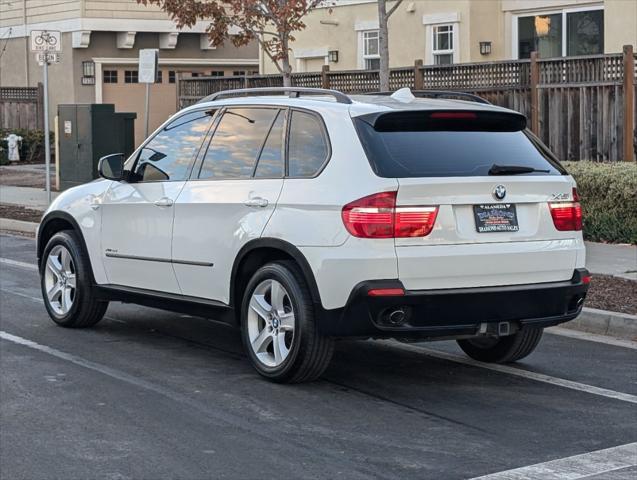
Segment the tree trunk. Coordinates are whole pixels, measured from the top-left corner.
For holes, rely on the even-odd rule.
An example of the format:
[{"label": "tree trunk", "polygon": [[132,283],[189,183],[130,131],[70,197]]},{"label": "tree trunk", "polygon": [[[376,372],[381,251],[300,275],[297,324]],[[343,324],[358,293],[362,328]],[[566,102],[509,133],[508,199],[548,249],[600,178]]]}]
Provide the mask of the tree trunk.
[{"label": "tree trunk", "polygon": [[289,56],[288,40],[287,35],[283,34],[281,40],[282,51],[283,55],[281,61],[281,67],[283,78],[283,87],[292,87],[291,78],[291,68]]},{"label": "tree trunk", "polygon": [[377,4],[378,6],[379,34],[379,43],[380,65],[379,77],[380,91],[389,91],[389,62],[388,39],[388,17],[386,7],[386,0],[378,0]]},{"label": "tree trunk", "polygon": [[290,87],[292,86],[291,79],[291,68],[288,55],[286,56],[281,60],[282,64],[283,86],[286,87]]}]

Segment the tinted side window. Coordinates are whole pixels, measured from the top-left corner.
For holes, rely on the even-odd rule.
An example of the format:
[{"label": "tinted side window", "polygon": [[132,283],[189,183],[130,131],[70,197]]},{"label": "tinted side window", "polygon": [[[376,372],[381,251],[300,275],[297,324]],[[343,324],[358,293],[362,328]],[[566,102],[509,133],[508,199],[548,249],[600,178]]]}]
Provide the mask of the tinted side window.
[{"label": "tinted side window", "polygon": [[138,181],[176,181],[185,180],[188,176],[191,165],[211,124],[212,116],[203,111],[197,111],[177,118],[150,140],[140,152],[138,156],[134,171],[134,178]]},{"label": "tinted side window", "polygon": [[232,108],[225,112],[214,134],[205,156],[199,175],[199,179],[214,178],[237,178],[252,177],[257,158],[278,112],[278,109],[248,108]]},{"label": "tinted side window", "polygon": [[284,163],[284,137],[285,115],[284,111],[279,111],[266,140],[260,155],[255,173],[255,177],[282,177],[284,174],[285,161]]},{"label": "tinted side window", "polygon": [[329,151],[325,134],[320,120],[316,115],[298,111],[292,111],[289,132],[288,154],[289,162],[289,170],[288,175],[292,177],[311,177],[317,174],[327,159]]}]

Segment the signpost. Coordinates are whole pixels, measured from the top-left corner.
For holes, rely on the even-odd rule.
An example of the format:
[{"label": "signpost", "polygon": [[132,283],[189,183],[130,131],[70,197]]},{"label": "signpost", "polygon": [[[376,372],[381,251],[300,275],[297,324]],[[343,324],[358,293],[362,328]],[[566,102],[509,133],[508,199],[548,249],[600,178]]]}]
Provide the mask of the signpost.
[{"label": "signpost", "polygon": [[149,112],[150,90],[150,84],[156,83],[158,60],[158,49],[140,49],[139,54],[139,65],[138,82],[146,84],[145,101],[145,138],[147,138],[149,134]]},{"label": "signpost", "polygon": [[61,52],[61,32],[57,31],[37,30],[31,31],[31,51],[36,53],[37,61],[42,63],[43,69],[44,109],[45,151],[46,187],[48,202],[50,205],[51,199],[50,166],[51,157],[49,131],[48,96],[48,67],[49,63],[58,63],[60,59],[59,52]]}]

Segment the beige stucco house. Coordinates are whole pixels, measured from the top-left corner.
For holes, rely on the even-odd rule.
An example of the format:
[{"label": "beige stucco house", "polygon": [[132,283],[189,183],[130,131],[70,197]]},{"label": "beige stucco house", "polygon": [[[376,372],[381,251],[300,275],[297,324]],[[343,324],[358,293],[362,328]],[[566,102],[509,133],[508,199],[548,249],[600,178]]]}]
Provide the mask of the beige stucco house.
[{"label": "beige stucco house", "polygon": [[209,45],[205,31],[208,23],[202,22],[189,29],[179,31],[166,14],[157,8],[140,5],[134,0],[0,0],[0,53],[0,86],[35,86],[42,81],[42,70],[30,48],[29,31],[43,29],[62,31],[62,46],[61,63],[49,66],[51,117],[55,115],[57,103],[114,103],[117,111],[137,112],[136,133],[137,144],[142,139],[144,120],[144,97],[145,85],[138,83],[138,64],[139,48],[159,48],[159,69],[161,73],[157,83],[151,86],[150,128],[154,128],[176,110],[176,86],[179,76],[249,74],[258,72],[258,50],[256,43],[239,49],[229,43],[216,49]]},{"label": "beige stucco house", "polygon": [[[623,45],[630,44],[637,46],[637,0],[404,0],[389,20],[390,67],[411,66],[417,58],[428,64],[462,63],[527,58],[532,50],[537,50],[541,57],[547,57],[621,52]],[[377,5],[375,0],[333,0],[310,13],[305,20],[307,29],[296,33],[292,48],[292,65],[295,72],[317,71],[327,64],[331,70],[376,69],[379,63]],[[261,71],[265,73],[276,73],[276,68],[261,51],[260,59]],[[388,0],[388,9],[395,3]]]}]

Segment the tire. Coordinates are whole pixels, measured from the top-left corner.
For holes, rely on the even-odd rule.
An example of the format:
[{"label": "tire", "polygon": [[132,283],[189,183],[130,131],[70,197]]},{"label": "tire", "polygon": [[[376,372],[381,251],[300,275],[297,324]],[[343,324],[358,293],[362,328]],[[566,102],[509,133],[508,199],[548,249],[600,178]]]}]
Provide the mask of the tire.
[{"label": "tire", "polygon": [[458,340],[457,342],[461,349],[471,358],[482,362],[495,363],[511,363],[526,357],[534,351],[538,344],[542,336],[543,328],[524,328],[515,334],[508,336],[490,339],[468,339]]},{"label": "tire", "polygon": [[[91,327],[98,323],[104,315],[108,306],[108,301],[96,301],[93,291],[93,284],[90,261],[80,241],[75,233],[67,230],[56,233],[49,241],[44,250],[40,267],[41,290],[45,306],[50,317],[57,324],[64,327],[77,328],[84,328]],[[48,291],[55,292],[49,296]]]},{"label": "tire", "polygon": [[293,261],[278,261],[265,265],[256,272],[249,282],[244,293],[241,310],[241,334],[245,350],[253,366],[263,377],[278,383],[298,383],[312,381],[320,377],[329,364],[334,350],[334,340],[319,333],[315,314],[315,310],[305,277]]}]

